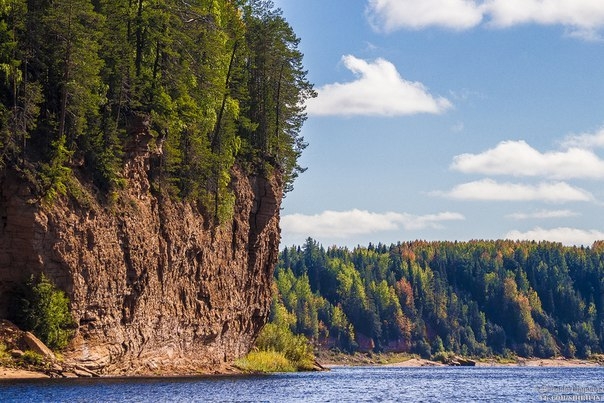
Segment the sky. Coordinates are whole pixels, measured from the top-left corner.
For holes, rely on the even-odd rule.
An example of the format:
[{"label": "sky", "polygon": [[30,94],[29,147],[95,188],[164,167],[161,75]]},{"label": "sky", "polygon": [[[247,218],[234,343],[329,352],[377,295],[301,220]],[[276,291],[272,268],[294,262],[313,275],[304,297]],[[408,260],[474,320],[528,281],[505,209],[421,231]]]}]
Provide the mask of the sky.
[{"label": "sky", "polygon": [[327,248],[333,245],[351,247],[421,240],[465,240],[482,239],[544,240],[587,246],[604,237],[604,0],[274,0],[301,41],[299,47],[304,54],[304,65],[319,97],[307,102],[308,118],[301,133],[309,144],[299,162],[308,169],[294,182],[294,190],[286,195],[281,210],[282,246],[301,245],[310,236]]}]

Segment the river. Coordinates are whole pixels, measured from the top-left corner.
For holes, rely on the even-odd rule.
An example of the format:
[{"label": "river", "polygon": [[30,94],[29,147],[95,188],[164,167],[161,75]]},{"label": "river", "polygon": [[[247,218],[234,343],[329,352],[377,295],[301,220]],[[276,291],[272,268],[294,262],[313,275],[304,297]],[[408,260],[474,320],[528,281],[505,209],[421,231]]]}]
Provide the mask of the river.
[{"label": "river", "polygon": [[483,402],[492,401],[515,402],[546,401],[604,401],[604,368],[466,367],[433,367],[411,368],[379,367],[337,367],[327,372],[277,374],[257,376],[226,376],[171,378],[108,378],[86,379],[0,381],[0,401],[15,402],[237,402],[382,402],[398,401],[421,402]]}]

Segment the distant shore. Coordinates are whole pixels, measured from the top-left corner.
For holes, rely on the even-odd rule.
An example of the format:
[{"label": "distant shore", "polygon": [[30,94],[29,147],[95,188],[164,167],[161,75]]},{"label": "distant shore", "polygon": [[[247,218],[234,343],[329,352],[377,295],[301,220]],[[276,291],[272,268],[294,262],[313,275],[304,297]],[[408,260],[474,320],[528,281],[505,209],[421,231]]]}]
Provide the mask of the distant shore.
[{"label": "distant shore", "polygon": [[[482,367],[598,367],[602,365],[597,362],[587,360],[559,358],[547,359],[529,358],[531,359],[521,359],[515,362],[505,363],[499,362],[495,360],[477,361],[475,366]],[[415,367],[438,366],[448,366],[440,362],[417,358],[411,358],[408,360],[397,363],[384,364],[384,366],[395,367]]]},{"label": "distant shore", "polygon": [[[318,355],[317,359],[324,366],[330,368],[340,366],[376,366],[399,367],[426,367],[449,366],[441,362],[422,358],[417,356],[400,353],[370,354],[363,354],[357,353],[353,355],[321,351]],[[495,358],[479,359],[474,360],[475,366],[486,367],[594,367],[599,367],[604,364],[595,360],[576,359],[572,359],[561,357],[545,359],[537,358],[523,358],[519,357],[517,358],[504,360]]]}]

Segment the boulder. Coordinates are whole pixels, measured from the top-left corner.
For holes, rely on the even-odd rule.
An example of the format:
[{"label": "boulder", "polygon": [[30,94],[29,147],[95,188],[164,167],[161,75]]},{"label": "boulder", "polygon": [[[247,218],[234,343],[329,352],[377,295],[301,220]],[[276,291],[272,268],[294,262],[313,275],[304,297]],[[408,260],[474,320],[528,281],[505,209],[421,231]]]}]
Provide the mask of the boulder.
[{"label": "boulder", "polygon": [[9,354],[14,358],[19,358],[23,357],[24,353],[22,350],[17,349],[13,349],[9,351]]},{"label": "boulder", "polygon": [[475,366],[477,362],[468,358],[456,357],[456,361],[458,362],[460,366]]},{"label": "boulder", "polygon": [[24,332],[22,336],[22,340],[28,347],[32,351],[43,356],[44,357],[52,361],[56,361],[56,357],[52,351],[40,340],[34,335],[30,332]]}]

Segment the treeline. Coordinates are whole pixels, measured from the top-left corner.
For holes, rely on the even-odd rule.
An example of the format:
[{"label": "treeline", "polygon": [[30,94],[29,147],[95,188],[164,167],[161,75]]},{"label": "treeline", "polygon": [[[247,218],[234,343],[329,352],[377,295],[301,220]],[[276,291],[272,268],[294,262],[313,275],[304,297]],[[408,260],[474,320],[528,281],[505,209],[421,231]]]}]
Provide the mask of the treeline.
[{"label": "treeline", "polygon": [[302,169],[296,162],[305,145],[300,130],[305,117],[303,102],[315,94],[303,68],[296,35],[273,3],[267,0],[128,0],[12,0],[0,2],[0,164],[17,168],[39,185],[41,193],[51,197],[69,191],[75,174],[87,175],[105,195],[126,185],[121,173],[128,150],[138,141],[136,134],[147,133],[150,147],[162,151],[158,162],[157,187],[162,187],[178,198],[199,201],[216,217],[229,213],[232,196],[228,188],[231,168],[236,163],[255,172],[276,169],[282,172],[287,190]]},{"label": "treeline", "polygon": [[604,351],[604,243],[595,243],[591,248],[563,246],[557,243],[538,242],[488,241],[454,242],[415,242],[359,247],[353,250],[337,247],[324,248],[309,238],[303,246],[294,246],[282,250],[275,274],[275,296],[272,309],[272,321],[307,337],[324,348],[336,348],[345,352],[364,351],[384,352],[388,351],[411,352],[427,357],[440,353],[449,352],[470,356],[487,356],[586,357]]}]

